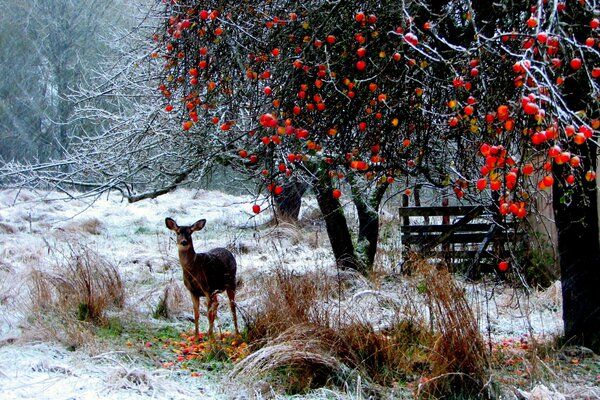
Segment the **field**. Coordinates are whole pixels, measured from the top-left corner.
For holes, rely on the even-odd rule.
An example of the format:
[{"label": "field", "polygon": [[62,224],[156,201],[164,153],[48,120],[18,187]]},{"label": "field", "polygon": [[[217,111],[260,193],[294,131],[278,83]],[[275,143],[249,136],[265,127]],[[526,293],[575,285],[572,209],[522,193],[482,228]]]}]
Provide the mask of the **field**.
[{"label": "field", "polygon": [[[63,194],[8,190],[0,192],[0,399],[87,399],[290,398],[450,398],[446,393],[459,393],[456,398],[480,397],[554,399],[600,398],[600,364],[598,356],[583,348],[556,344],[562,328],[560,284],[528,291],[511,286],[491,276],[474,283],[441,271],[420,260],[402,264],[393,205],[382,213],[382,240],[374,272],[368,277],[336,269],[314,199],[304,199],[300,224],[272,223],[270,213],[252,214],[252,198],[208,191],[180,190],[153,200],[130,204],[114,193],[95,200],[66,199]],[[207,228],[193,235],[196,252],[224,245],[237,257],[240,285],[237,295],[243,336],[232,335],[231,317],[225,296],[221,297],[215,340],[193,341],[192,305],[183,283],[173,233],[166,229],[164,219],[169,216],[186,225],[206,217]],[[201,306],[201,328],[207,329],[206,316]],[[412,264],[410,275],[400,269]]]}]

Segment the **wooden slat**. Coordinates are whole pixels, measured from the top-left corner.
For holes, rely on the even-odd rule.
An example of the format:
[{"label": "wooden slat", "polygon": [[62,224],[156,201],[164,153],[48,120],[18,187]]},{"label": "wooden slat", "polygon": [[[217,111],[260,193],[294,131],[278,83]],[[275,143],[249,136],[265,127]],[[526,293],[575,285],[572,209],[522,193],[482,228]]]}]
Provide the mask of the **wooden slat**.
[{"label": "wooden slat", "polygon": [[[486,232],[475,232],[477,233],[469,232],[454,232],[443,241],[439,242],[440,235],[430,234],[419,234],[403,235],[401,240],[403,245],[417,244],[426,247],[434,247],[445,243],[456,244],[461,243],[463,244],[468,243],[479,244],[486,238]],[[502,241],[503,237],[498,236],[493,241]]]},{"label": "wooden slat", "polygon": [[457,215],[465,215],[471,212],[475,209],[480,209],[482,213],[489,208],[482,206],[443,206],[421,207],[416,207],[403,207],[399,208],[399,216],[402,217],[434,216]]},{"label": "wooden slat", "polygon": [[452,224],[451,230],[444,232],[437,238],[431,242],[427,244],[427,247],[423,250],[427,250],[446,242],[454,242],[454,239],[450,239],[461,227],[466,225],[483,212],[483,207],[474,207],[463,216],[457,221]]},{"label": "wooden slat", "polygon": [[[444,233],[452,230],[454,225],[435,225],[408,225],[402,227],[402,234],[430,233],[435,232]],[[473,223],[458,227],[457,231],[485,232],[489,231],[491,224],[489,223]]]},{"label": "wooden slat", "polygon": [[[457,260],[463,259],[466,260],[473,260],[478,250],[459,250],[451,251],[434,250],[428,253],[429,257],[442,259],[445,258],[449,258]],[[481,254],[481,258],[484,259],[496,258],[496,256],[486,251]]]}]

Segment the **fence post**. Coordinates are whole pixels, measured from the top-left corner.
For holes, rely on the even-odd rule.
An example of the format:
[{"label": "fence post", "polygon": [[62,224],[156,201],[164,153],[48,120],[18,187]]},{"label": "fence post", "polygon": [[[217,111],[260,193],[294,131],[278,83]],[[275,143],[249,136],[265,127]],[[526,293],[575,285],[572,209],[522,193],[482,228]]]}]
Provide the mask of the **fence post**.
[{"label": "fence post", "polygon": [[[442,245],[443,257],[447,265],[451,265],[452,261],[450,257],[450,243],[445,243]],[[448,195],[446,189],[444,189],[442,200],[442,207],[449,207],[449,202]],[[442,217],[442,225],[450,225],[450,215],[446,212]]]},{"label": "fence post", "polygon": [[[409,196],[406,194],[402,194],[402,207],[405,208],[409,206]],[[410,220],[409,216],[403,216],[401,222],[402,225],[406,226],[410,225]]]}]

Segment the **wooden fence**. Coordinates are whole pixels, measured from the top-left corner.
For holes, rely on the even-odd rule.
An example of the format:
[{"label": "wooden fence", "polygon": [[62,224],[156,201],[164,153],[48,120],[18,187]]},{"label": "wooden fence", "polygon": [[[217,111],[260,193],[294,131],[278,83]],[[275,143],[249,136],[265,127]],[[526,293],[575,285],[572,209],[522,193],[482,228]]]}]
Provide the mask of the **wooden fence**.
[{"label": "wooden fence", "polygon": [[504,246],[509,236],[516,234],[512,228],[496,219],[488,207],[482,206],[435,206],[431,207],[403,207],[399,209],[399,213],[401,221],[401,239],[405,257],[411,251],[417,252],[428,258],[440,261],[444,261],[456,270],[461,264],[468,274],[480,272],[482,263],[493,264],[504,250]]}]

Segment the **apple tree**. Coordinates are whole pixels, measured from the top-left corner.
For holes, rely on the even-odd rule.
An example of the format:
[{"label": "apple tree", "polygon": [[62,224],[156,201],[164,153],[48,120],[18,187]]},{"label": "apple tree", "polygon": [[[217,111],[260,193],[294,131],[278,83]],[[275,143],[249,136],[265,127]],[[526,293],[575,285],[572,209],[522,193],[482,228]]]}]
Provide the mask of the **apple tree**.
[{"label": "apple tree", "polygon": [[[600,327],[599,296],[595,286],[600,283],[597,202],[598,79],[600,75],[597,6],[594,2],[479,2],[369,1],[365,2],[277,1],[252,4],[229,1],[163,1],[163,24],[154,38],[158,49],[153,54],[164,73],[159,90],[163,94],[165,109],[182,128],[175,134],[199,147],[216,142],[223,151],[223,159],[262,183],[261,189],[280,197],[290,178],[306,183],[314,191],[325,219],[332,248],[339,265],[367,271],[374,260],[378,235],[378,211],[385,191],[399,179],[424,180],[440,187],[452,187],[459,201],[494,201],[500,215],[523,219],[532,211],[530,198],[544,191],[553,193],[563,286],[566,335],[598,349]],[[341,201],[353,201],[360,221],[357,241],[353,241]]]},{"label": "apple tree", "polygon": [[[372,265],[377,246],[379,224],[378,211],[386,189],[399,177],[426,175],[429,181],[441,186],[448,179],[446,167],[452,159],[467,160],[468,146],[457,146],[452,138],[442,139],[437,125],[445,125],[448,91],[454,89],[435,84],[435,76],[429,69],[430,55],[422,56],[417,37],[409,32],[402,4],[373,2],[368,4],[310,2],[298,10],[293,2],[273,2],[251,6],[230,2],[178,2],[165,2],[164,26],[155,37],[159,49],[153,54],[164,70],[164,79],[159,88],[165,99],[165,110],[180,120],[182,137],[196,139],[199,147],[217,141],[228,151],[227,162],[257,178],[265,191],[277,198],[285,196],[284,190],[299,182],[313,189],[324,217],[333,251],[339,265],[365,271]],[[358,214],[359,229],[354,242],[342,205],[342,201],[353,201]],[[451,64],[439,63],[434,73],[456,75]],[[424,86],[432,88],[424,95]]]}]

